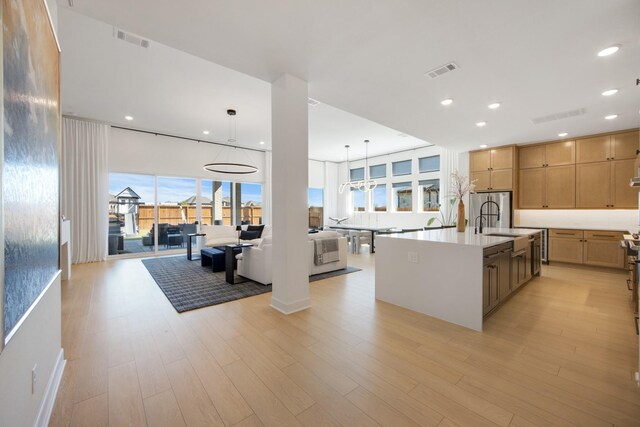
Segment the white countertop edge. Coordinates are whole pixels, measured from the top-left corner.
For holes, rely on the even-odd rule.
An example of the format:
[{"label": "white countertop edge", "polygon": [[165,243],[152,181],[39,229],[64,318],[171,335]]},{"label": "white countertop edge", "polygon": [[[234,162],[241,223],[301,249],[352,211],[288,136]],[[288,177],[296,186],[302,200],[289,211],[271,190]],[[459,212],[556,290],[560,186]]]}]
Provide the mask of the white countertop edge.
[{"label": "white countertop edge", "polygon": [[[417,241],[429,243],[447,244],[473,246],[485,248],[509,242],[518,237],[526,237],[541,232],[541,229],[518,228],[519,229],[495,228],[485,228],[482,234],[475,234],[473,228],[468,228],[464,233],[460,233],[454,228],[443,229],[384,235],[378,236],[378,239],[400,239]],[[513,236],[487,236],[494,233],[503,234],[509,234]]]}]

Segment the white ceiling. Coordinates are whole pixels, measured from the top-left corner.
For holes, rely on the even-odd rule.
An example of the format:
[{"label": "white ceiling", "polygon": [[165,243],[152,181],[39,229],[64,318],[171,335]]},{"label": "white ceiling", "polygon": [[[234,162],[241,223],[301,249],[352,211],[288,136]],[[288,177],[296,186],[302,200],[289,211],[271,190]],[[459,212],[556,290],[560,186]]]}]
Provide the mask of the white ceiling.
[{"label": "white ceiling", "polygon": [[[60,29],[63,52],[62,91],[63,111],[119,123],[123,114],[133,114],[138,127],[202,138],[201,129],[215,126],[210,139],[226,140],[226,107],[238,108],[238,140],[243,141],[270,140],[269,82],[285,71],[309,81],[309,95],[324,104],[310,109],[310,157],[338,161],[344,144],[370,138],[372,154],[413,147],[423,140],[457,150],[475,149],[481,144],[495,145],[550,140],[563,130],[574,136],[639,126],[639,101],[635,78],[640,65],[640,3],[636,0],[485,0],[324,0],[241,1],[193,0],[187,3],[165,0],[74,0],[73,10],[152,40],[152,47],[146,50],[114,40],[109,26],[103,25],[101,43],[88,36],[92,27],[102,27],[94,21],[76,22],[72,14],[60,12]],[[584,107],[587,115],[536,125],[530,119]],[[462,68],[431,81],[424,72],[453,60]],[[596,51],[613,44],[623,45],[617,54],[604,58],[596,57]],[[608,88],[620,88],[619,94],[604,99],[599,93]],[[442,107],[439,101],[450,96],[456,101],[449,107]],[[485,106],[496,100],[504,105],[493,112]],[[617,112],[619,119],[605,122],[604,115]],[[476,128],[475,121],[487,121],[487,127]],[[400,131],[421,139],[398,137]],[[67,1],[59,0],[61,8],[68,8]],[[230,69],[255,77],[240,76]]]}]

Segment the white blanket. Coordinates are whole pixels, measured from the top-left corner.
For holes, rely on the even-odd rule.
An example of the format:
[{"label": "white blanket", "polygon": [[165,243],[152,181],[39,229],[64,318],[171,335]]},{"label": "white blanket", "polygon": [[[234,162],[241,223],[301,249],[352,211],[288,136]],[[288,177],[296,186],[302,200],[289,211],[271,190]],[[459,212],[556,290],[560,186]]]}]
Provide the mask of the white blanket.
[{"label": "white blanket", "polygon": [[338,239],[330,238],[332,239],[315,239],[314,242],[315,251],[314,256],[314,265],[321,265],[333,262],[339,261],[339,252]]}]

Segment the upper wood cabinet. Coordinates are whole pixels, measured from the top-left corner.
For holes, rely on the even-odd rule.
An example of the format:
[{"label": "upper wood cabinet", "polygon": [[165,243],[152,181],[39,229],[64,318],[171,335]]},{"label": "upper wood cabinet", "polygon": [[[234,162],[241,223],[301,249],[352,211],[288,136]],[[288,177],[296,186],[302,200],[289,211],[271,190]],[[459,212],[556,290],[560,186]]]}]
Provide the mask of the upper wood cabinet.
[{"label": "upper wood cabinet", "polygon": [[513,168],[514,146],[508,146],[506,147],[499,147],[497,148],[470,152],[470,172],[476,172],[499,169],[508,169]]},{"label": "upper wood cabinet", "polygon": [[634,158],[633,159],[619,160],[589,163],[576,165],[576,208],[616,208],[621,209],[638,207],[638,188],[629,186],[629,181],[634,175]]},{"label": "upper wood cabinet", "polygon": [[566,165],[540,168],[524,169],[520,170],[519,208],[524,209],[540,209],[549,208],[554,209],[575,208],[575,185],[576,181],[574,165]]},{"label": "upper wood cabinet", "polygon": [[640,142],[640,133],[637,131],[622,133],[611,135],[611,156],[613,160],[632,159],[636,157]]},{"label": "upper wood cabinet", "polygon": [[509,169],[513,168],[514,154],[514,149],[513,145],[508,147],[503,147],[491,149],[489,150],[491,155],[491,169]]},{"label": "upper wood cabinet", "polygon": [[484,150],[482,151],[476,151],[470,152],[470,171],[473,172],[488,171],[491,167],[491,156],[489,150]]},{"label": "upper wood cabinet", "polygon": [[535,145],[520,148],[519,153],[519,163],[520,169],[524,169],[554,166],[569,165],[575,163],[575,141],[563,141],[561,142]]},{"label": "upper wood cabinet", "polygon": [[513,169],[515,153],[515,146],[507,146],[484,150],[470,152],[470,180],[476,180],[475,191],[496,190],[512,190],[514,186],[514,176]]},{"label": "upper wood cabinet", "polygon": [[496,190],[509,190],[513,189],[513,169],[500,169],[498,170],[491,170],[472,172],[470,174],[470,180],[475,181],[475,191]]},{"label": "upper wood cabinet", "polygon": [[513,180],[514,176],[513,171],[513,166],[515,154],[515,146],[508,146],[489,149],[490,150],[472,151],[469,155],[470,180],[476,180],[476,191],[495,190],[513,190]]},{"label": "upper wood cabinet", "polygon": [[638,131],[634,131],[624,133],[587,138],[576,140],[576,163],[585,163],[616,160],[631,159],[636,157],[636,151],[639,147],[638,136]]},{"label": "upper wood cabinet", "polygon": [[610,162],[611,166],[610,176],[611,178],[611,196],[610,203],[612,208],[627,208],[638,209],[638,188],[629,186],[630,179],[635,176],[635,171],[634,167],[635,159],[627,159],[625,160],[615,160]]}]

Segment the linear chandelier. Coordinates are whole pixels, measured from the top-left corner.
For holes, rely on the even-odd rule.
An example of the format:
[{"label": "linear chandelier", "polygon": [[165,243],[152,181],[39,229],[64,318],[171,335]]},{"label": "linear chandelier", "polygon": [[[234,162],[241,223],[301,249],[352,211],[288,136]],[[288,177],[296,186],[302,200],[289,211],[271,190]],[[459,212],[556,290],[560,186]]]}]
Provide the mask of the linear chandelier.
[{"label": "linear chandelier", "polygon": [[[203,169],[211,172],[236,175],[250,174],[258,172],[258,168],[255,166],[247,163],[229,162],[215,162],[208,163],[203,166]],[[227,141],[230,143],[235,144],[237,140],[236,137],[236,123],[235,118],[236,114],[236,110],[232,109],[228,109],[227,114],[229,117],[229,137]]]},{"label": "linear chandelier", "polygon": [[377,182],[374,180],[368,179],[369,172],[368,161],[368,146],[369,140],[364,140],[365,146],[365,156],[364,179],[362,180],[351,181],[349,158],[349,145],[345,145],[347,152],[347,181],[339,186],[339,193],[343,193],[348,187],[351,190],[357,190],[367,192],[374,190],[377,186]]}]

